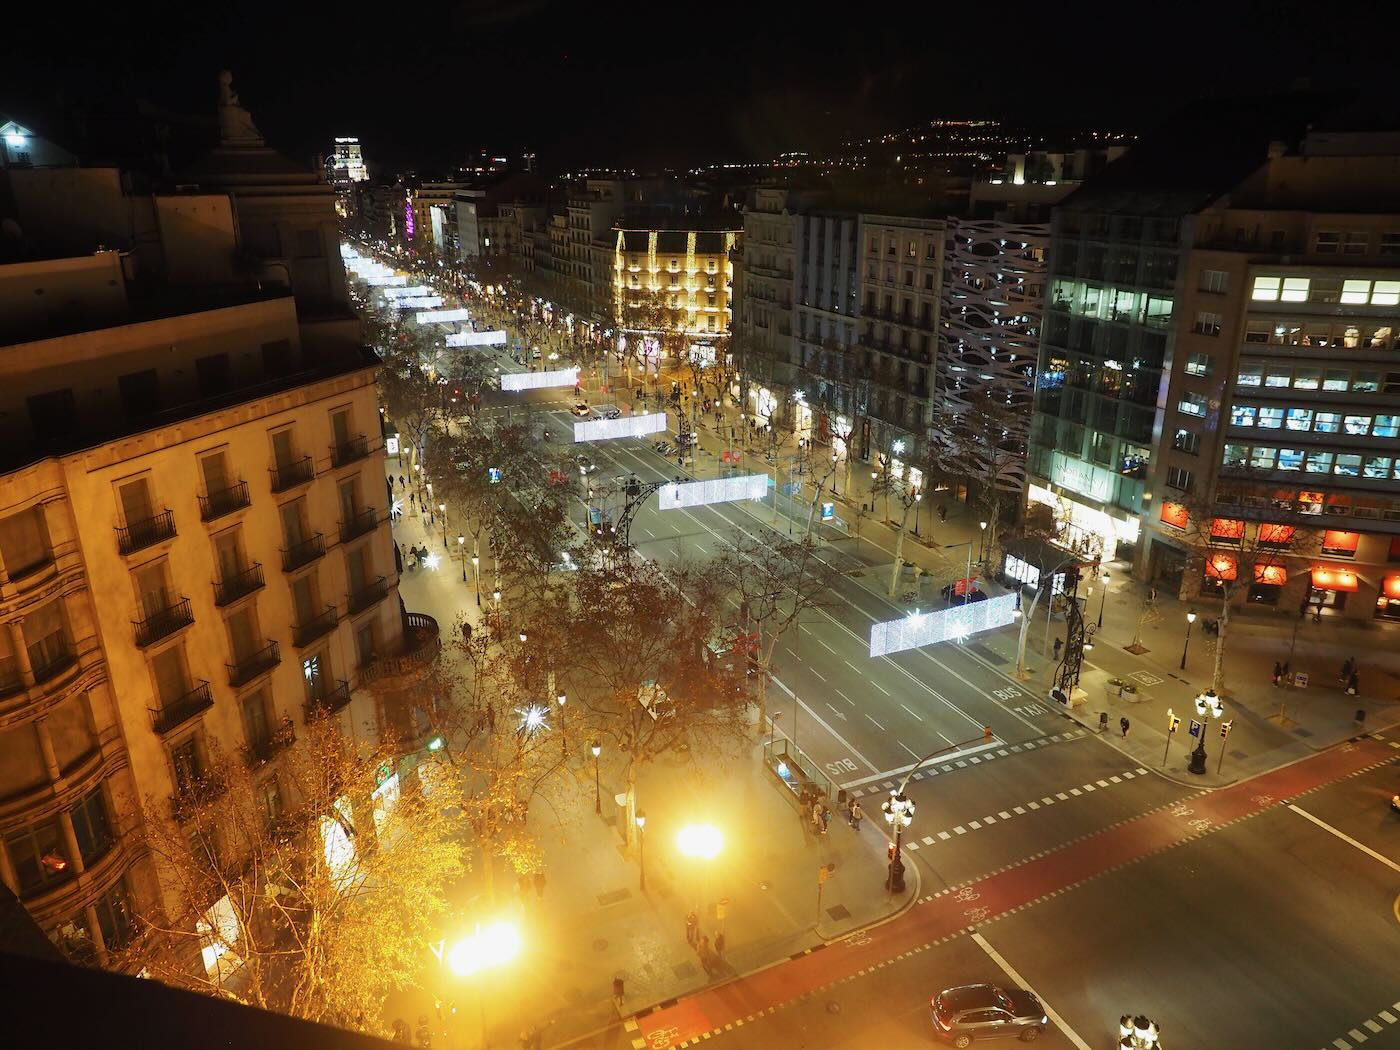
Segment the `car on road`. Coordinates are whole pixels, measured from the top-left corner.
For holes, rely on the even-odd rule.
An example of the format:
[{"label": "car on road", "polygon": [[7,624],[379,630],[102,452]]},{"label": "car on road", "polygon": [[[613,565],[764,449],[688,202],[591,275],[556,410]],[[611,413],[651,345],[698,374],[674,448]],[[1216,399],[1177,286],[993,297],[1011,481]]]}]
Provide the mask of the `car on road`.
[{"label": "car on road", "polygon": [[593,413],[589,405],[583,402],[578,402],[573,405],[571,411],[574,416],[582,418],[591,417]]},{"label": "car on road", "polygon": [[601,418],[609,420],[619,419],[621,416],[621,412],[616,406],[607,406],[598,410]]},{"label": "car on road", "polygon": [[954,584],[948,584],[943,587],[940,593],[945,601],[955,605],[968,604],[986,601],[989,597],[987,593],[975,587],[961,595],[954,593]]},{"label": "car on road", "polygon": [[676,450],[669,442],[662,441],[656,443],[653,447],[656,452],[663,456],[668,457],[675,454]]},{"label": "car on road", "polygon": [[576,457],[576,463],[581,474],[586,475],[591,473],[596,470],[596,465],[585,455],[581,454]]},{"label": "car on road", "polygon": [[1028,991],[989,984],[971,984],[945,989],[933,997],[930,1003],[934,1032],[938,1038],[960,1049],[985,1039],[1014,1037],[1026,1042],[1037,1040],[1048,1024],[1048,1016],[1036,996]]}]

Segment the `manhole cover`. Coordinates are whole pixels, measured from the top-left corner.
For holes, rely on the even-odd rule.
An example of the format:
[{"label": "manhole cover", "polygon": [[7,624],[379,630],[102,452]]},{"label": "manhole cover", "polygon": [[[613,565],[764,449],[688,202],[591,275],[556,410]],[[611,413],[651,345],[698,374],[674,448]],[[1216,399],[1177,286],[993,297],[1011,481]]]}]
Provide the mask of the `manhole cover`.
[{"label": "manhole cover", "polygon": [[829,917],[834,921],[842,921],[849,918],[851,913],[844,905],[837,905],[827,909]]},{"label": "manhole cover", "polygon": [[837,1014],[841,1012],[841,1006],[839,1002],[832,1000],[826,1003],[826,1009],[829,1014]]},{"label": "manhole cover", "polygon": [[605,939],[596,939],[592,942],[592,946],[595,951],[600,952],[604,951],[608,948],[609,942]]}]

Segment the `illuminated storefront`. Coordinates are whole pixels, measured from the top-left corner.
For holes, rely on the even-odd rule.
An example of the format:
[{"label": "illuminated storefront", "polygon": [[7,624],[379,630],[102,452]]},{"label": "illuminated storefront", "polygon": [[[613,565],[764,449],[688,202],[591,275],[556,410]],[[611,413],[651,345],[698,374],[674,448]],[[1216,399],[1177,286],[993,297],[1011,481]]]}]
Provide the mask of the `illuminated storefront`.
[{"label": "illuminated storefront", "polygon": [[1137,518],[1118,517],[1079,502],[1066,495],[1057,493],[1045,487],[1033,483],[1027,487],[1030,502],[1042,504],[1050,508],[1060,529],[1059,543],[1066,548],[1077,551],[1092,559],[1114,560],[1119,544],[1136,545],[1140,536],[1140,524]]}]

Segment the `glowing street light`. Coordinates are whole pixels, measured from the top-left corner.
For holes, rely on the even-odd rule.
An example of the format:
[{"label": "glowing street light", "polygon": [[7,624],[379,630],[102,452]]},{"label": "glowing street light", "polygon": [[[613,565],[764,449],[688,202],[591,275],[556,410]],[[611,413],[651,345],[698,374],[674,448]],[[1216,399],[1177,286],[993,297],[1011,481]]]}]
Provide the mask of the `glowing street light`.
[{"label": "glowing street light", "polygon": [[457,538],[459,546],[459,557],[462,563],[463,583],[467,583],[466,572],[466,557],[464,551],[465,538],[464,534],[459,533]]},{"label": "glowing street light", "polygon": [[453,973],[460,977],[466,977],[507,964],[515,959],[521,952],[523,943],[520,931],[514,924],[503,920],[498,920],[484,927],[478,926],[472,934],[458,940],[449,947],[445,955],[446,962]]},{"label": "glowing street light", "polygon": [[595,813],[601,815],[601,810],[600,779],[599,774],[599,761],[602,748],[598,740],[594,739],[590,745],[590,749],[595,761]]},{"label": "glowing street light", "polygon": [[644,830],[647,818],[644,810],[636,810],[635,821],[638,831],[639,855],[640,889],[644,893],[646,888],[645,875]]},{"label": "glowing street light", "polygon": [[1187,623],[1187,627],[1180,665],[1180,669],[1185,670],[1191,632],[1191,628],[1197,618],[1197,614],[1193,611],[1189,611],[1186,615]]},{"label": "glowing street light", "polygon": [[682,827],[677,835],[677,846],[682,855],[695,859],[712,860],[723,850],[723,835],[716,826],[708,824],[696,824]]}]

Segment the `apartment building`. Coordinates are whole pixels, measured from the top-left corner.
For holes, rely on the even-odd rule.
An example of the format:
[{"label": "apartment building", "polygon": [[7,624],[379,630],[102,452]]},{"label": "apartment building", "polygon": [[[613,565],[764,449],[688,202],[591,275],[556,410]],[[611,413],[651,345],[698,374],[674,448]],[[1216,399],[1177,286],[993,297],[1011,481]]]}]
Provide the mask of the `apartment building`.
[{"label": "apartment building", "polygon": [[[186,907],[157,883],[143,846],[143,811],[184,824],[198,777],[219,752],[256,770],[268,820],[276,820],[283,804],[276,759],[317,711],[330,711],[356,733],[375,732],[386,716],[381,701],[358,689],[405,653],[393,542],[388,532],[374,357],[359,344],[358,323],[343,305],[345,277],[335,245],[335,192],[313,174],[305,182],[248,134],[250,119],[220,112],[243,128],[173,191],[131,193],[132,181],[113,169],[8,170],[4,198],[27,238],[0,261],[0,448],[0,768],[0,877],[69,957],[104,963],[134,935],[139,915],[187,921]],[[234,257],[245,258],[246,277],[226,269]],[[251,244],[239,233],[268,224]]]},{"label": "apartment building", "polygon": [[1400,589],[1397,484],[1391,464],[1400,392],[1394,333],[1400,318],[1400,198],[1394,190],[1400,147],[1393,135],[1330,130],[1327,101],[1301,97],[1269,111],[1256,107],[1219,126],[1194,122],[1178,130],[1206,144],[1189,164],[1171,163],[1180,139],[1144,143],[1070,197],[1056,214],[1032,443],[1030,499],[1052,506],[1064,524],[1065,542],[1103,556],[1131,559],[1138,575],[1189,596],[1218,594],[1227,584],[1234,600],[1293,613],[1310,605],[1345,618],[1393,618]]},{"label": "apartment building", "polygon": [[802,204],[801,198],[781,188],[759,188],[753,191],[743,215],[743,234],[736,271],[737,305],[734,321],[736,358],[746,375],[750,404],[744,408],[762,417],[777,406],[780,391],[785,402],[787,391],[798,389],[797,354],[794,318],[794,284],[797,267],[798,219],[794,210]]},{"label": "apartment building", "polygon": [[658,295],[667,309],[675,313],[677,327],[690,337],[690,345],[709,343],[730,331],[732,271],[729,255],[741,231],[716,229],[678,228],[649,228],[655,225],[671,227],[677,223],[620,223],[615,232],[611,263],[613,275],[612,322],[624,328],[635,328],[632,305],[648,295]]}]

